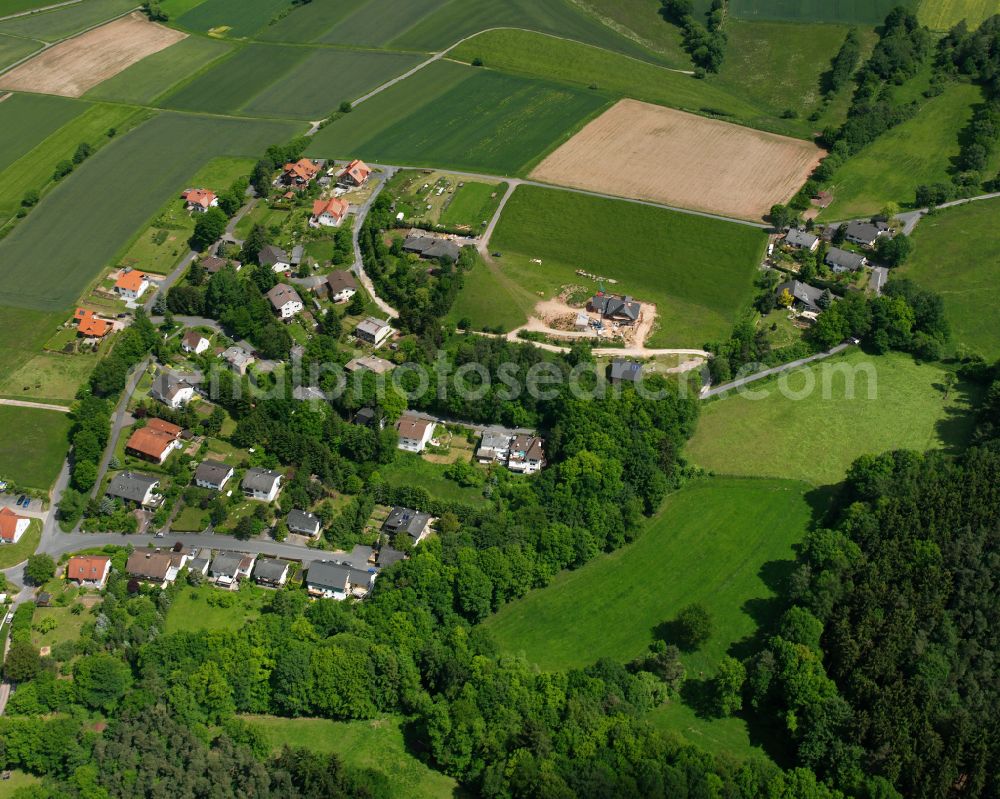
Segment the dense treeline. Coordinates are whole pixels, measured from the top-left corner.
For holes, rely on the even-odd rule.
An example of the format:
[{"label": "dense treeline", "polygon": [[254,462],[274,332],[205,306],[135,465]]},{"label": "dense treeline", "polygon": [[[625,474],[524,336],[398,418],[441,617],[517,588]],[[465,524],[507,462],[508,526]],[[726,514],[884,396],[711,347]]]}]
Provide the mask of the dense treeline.
[{"label": "dense treeline", "polygon": [[693,11],[693,0],[662,0],[660,13],[665,19],[681,28],[683,32],[684,44],[698,70],[696,74],[703,76],[705,72],[718,72],[724,59],[727,39],[724,29],[728,8],[727,0],[713,0],[706,14],[706,20],[704,25],[695,18]]},{"label": "dense treeline", "polygon": [[856,70],[860,61],[861,45],[859,33],[857,27],[853,27],[849,30],[841,47],[831,63],[831,67],[824,80],[824,90],[827,95],[832,95],[837,93],[853,79]]}]

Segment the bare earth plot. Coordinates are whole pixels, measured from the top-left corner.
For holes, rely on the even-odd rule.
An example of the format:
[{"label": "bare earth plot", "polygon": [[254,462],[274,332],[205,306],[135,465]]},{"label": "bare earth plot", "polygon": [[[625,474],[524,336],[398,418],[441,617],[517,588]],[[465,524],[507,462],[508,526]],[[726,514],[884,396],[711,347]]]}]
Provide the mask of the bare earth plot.
[{"label": "bare earth plot", "polygon": [[116,20],[79,36],[56,45],[0,77],[0,88],[75,97],[79,97],[91,88],[150,55],[166,48],[187,36],[181,32],[149,22],[137,13]]},{"label": "bare earth plot", "polygon": [[775,204],[785,202],[800,188],[823,155],[823,151],[808,142],[759,131],[671,109],[626,99],[613,106],[548,156],[533,170],[531,177],[540,181],[708,212],[730,217],[758,220]]}]

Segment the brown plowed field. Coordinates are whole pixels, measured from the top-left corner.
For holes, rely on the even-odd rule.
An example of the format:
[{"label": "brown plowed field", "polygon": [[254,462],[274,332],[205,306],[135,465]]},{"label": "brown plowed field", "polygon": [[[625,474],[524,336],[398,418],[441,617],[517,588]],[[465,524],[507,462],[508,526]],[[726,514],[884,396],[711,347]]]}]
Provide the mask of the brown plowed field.
[{"label": "brown plowed field", "polygon": [[150,22],[141,14],[133,13],[51,47],[0,77],[0,88],[17,91],[25,91],[73,97],[79,97],[95,85],[117,74],[138,61],[185,38],[187,34]]},{"label": "brown plowed field", "polygon": [[540,181],[744,219],[760,220],[775,203],[784,203],[796,193],[825,153],[811,143],[633,100],[622,100],[589,124],[540,163],[530,176]]}]

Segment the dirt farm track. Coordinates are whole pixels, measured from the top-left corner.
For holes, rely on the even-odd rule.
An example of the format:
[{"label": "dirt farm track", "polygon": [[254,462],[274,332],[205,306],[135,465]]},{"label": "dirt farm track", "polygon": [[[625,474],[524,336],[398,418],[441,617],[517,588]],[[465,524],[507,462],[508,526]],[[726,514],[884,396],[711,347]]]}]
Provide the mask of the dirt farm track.
[{"label": "dirt farm track", "polygon": [[530,175],[540,181],[751,220],[760,220],[774,204],[786,202],[802,185],[825,153],[811,143],[633,100],[621,100],[544,159]]},{"label": "dirt farm track", "polygon": [[149,22],[141,14],[133,13],[58,44],[0,76],[0,89],[52,94],[78,98],[95,85],[117,74],[138,61],[185,38],[187,34]]}]

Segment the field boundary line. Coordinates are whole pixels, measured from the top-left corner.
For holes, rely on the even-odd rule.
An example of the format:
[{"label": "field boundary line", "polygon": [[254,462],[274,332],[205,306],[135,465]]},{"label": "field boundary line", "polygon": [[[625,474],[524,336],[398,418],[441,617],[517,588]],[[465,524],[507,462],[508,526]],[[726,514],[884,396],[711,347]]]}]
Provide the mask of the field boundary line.
[{"label": "field boundary line", "polygon": [[42,410],[46,410],[64,413],[70,413],[71,409],[68,407],[54,404],[24,400],[10,399],[0,398],[0,405],[13,407],[17,407]]}]

